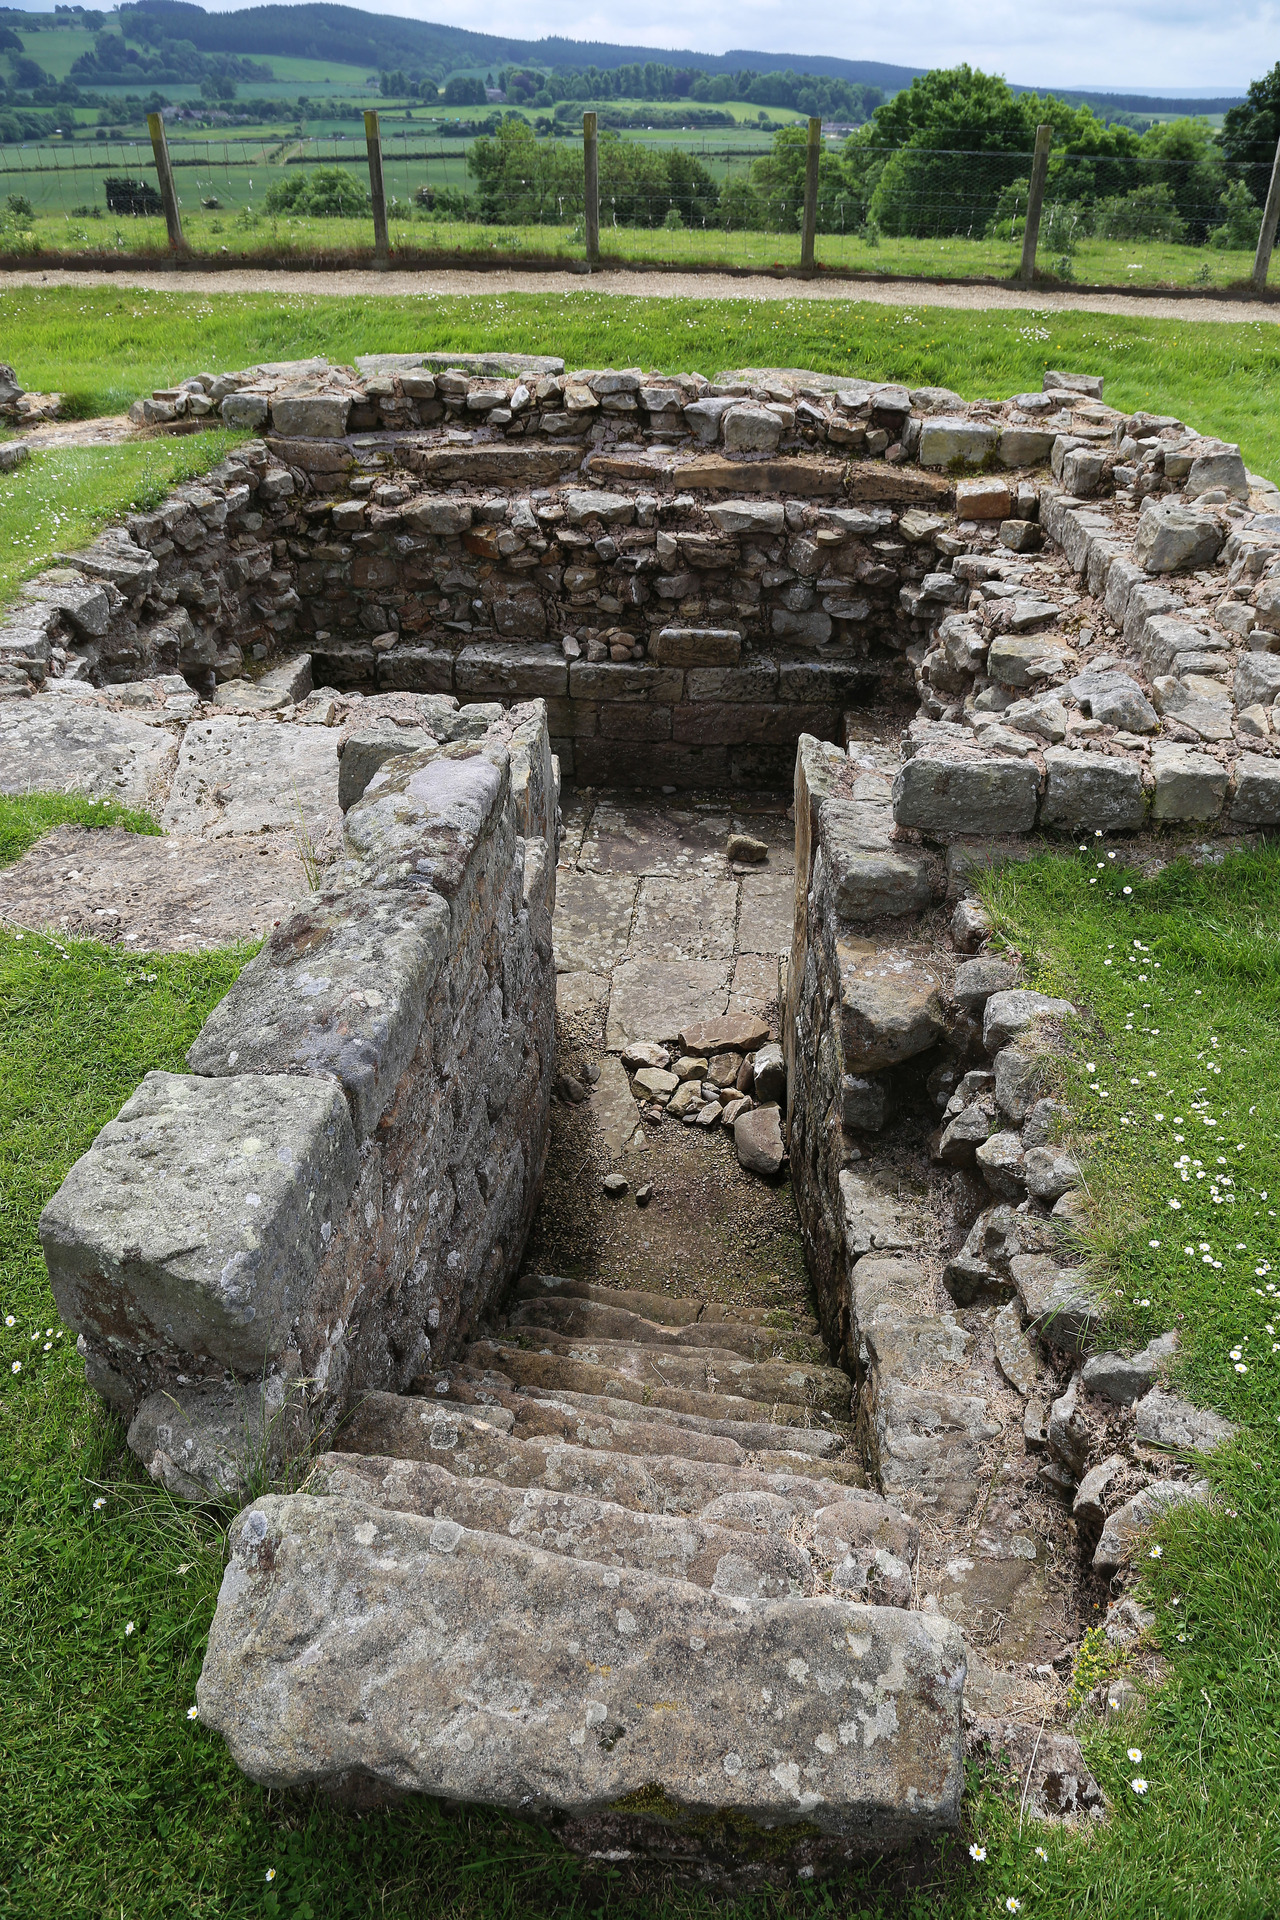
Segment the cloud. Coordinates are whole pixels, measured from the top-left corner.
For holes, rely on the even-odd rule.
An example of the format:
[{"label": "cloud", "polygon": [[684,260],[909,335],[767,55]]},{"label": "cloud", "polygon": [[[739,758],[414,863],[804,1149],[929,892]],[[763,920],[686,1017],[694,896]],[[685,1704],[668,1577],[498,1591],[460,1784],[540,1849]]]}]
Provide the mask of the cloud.
[{"label": "cloud", "polygon": [[[1201,0],[1085,0],[1070,8],[1055,0],[955,0],[944,8],[932,0],[900,0],[891,10],[859,0],[853,6],[798,14],[783,0],[704,0],[693,17],[682,0],[653,0],[645,9],[623,15],[600,0],[545,0],[534,9],[523,0],[388,0],[361,8],[528,41],[548,36],[720,54],[732,48],[758,49],[796,57],[818,54],[923,67],[967,62],[1025,85],[1171,94],[1188,89],[1238,92],[1270,66],[1280,43],[1280,0],[1222,0],[1210,8]],[[48,0],[28,0],[44,10]]]}]

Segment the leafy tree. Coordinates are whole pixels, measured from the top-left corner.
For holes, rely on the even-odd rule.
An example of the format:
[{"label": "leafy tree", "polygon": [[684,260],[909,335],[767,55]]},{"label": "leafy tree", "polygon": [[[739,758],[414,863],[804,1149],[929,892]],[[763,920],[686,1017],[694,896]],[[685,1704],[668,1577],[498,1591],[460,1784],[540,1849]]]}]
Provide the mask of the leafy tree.
[{"label": "leafy tree", "polygon": [[1223,216],[1222,223],[1209,232],[1208,241],[1213,248],[1226,250],[1255,250],[1258,242],[1261,225],[1261,210],[1255,202],[1243,180],[1237,179],[1230,182],[1220,201]]},{"label": "leafy tree", "polygon": [[879,227],[889,234],[943,235],[986,229],[1003,190],[1013,178],[1026,173],[1043,104],[1032,95],[1014,96],[1004,80],[964,66],[930,72],[875,110],[871,121],[846,141],[842,159],[850,188]]},{"label": "leafy tree", "polygon": [[1093,230],[1099,238],[1118,240],[1156,240],[1176,242],[1186,239],[1187,230],[1172,189],[1164,182],[1154,182],[1137,187],[1124,194],[1101,200],[1094,211]]},{"label": "leafy tree", "polygon": [[1250,83],[1245,102],[1227,110],[1220,137],[1221,150],[1227,161],[1271,165],[1280,139],[1280,60],[1267,75]]},{"label": "leafy tree", "polygon": [[[777,129],[771,151],[753,166],[753,185],[764,214],[763,225],[768,231],[798,232],[802,224],[807,156],[807,128],[794,124]],[[817,224],[821,231],[838,231],[861,225],[866,213],[859,198],[851,191],[849,181],[837,155],[824,147],[820,152]]]},{"label": "leafy tree", "polygon": [[478,105],[486,105],[485,89],[483,81],[473,76],[455,75],[447,81],[444,91],[444,103],[449,106]]},{"label": "leafy tree", "polygon": [[1227,184],[1226,170],[1213,132],[1205,119],[1186,117],[1153,126],[1141,140],[1141,184],[1167,186],[1190,241],[1203,243],[1219,209],[1220,198]]},{"label": "leafy tree", "polygon": [[349,170],[340,166],[320,167],[290,170],[268,188],[263,204],[269,212],[285,212],[307,216],[359,215],[367,209],[369,201],[368,193]]}]

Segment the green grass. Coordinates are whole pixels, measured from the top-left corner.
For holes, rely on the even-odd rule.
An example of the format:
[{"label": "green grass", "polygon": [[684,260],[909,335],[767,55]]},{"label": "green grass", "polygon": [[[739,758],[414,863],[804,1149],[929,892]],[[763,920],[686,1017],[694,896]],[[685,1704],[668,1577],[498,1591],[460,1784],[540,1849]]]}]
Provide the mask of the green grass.
[{"label": "green grass", "polygon": [[1252,469],[1280,478],[1280,331],[1272,326],[1065,313],[891,307],[856,301],[622,298],[568,280],[562,293],[444,297],[318,297],[306,293],[193,295],[101,286],[13,289],[5,293],[5,349],[25,386],[76,393],[90,412],[120,412],[138,395],[199,370],[219,372],[266,360],[323,354],[344,363],[365,352],[479,348],[561,353],[570,366],[637,365],[713,373],[738,365],[788,365],[950,387],[968,398],[1001,397],[1040,386],[1047,365],[1105,373],[1108,399],[1121,406],[1176,413],[1201,430],[1239,442]]},{"label": "green grass", "polygon": [[[1033,985],[1074,998],[1085,1016],[1065,1081],[1097,1224],[1089,1240],[1092,1269],[1114,1303],[1105,1340],[1138,1344],[1172,1326],[1180,1332],[1179,1390],[1239,1422],[1242,1438],[1211,1464],[1214,1508],[1174,1514],[1157,1531],[1163,1557],[1143,1559],[1143,1589],[1157,1612],[1156,1638],[1170,1672],[1145,1721],[1086,1737],[1086,1753],[1114,1806],[1111,1828],[1091,1845],[1055,1838],[1042,1865],[1016,1836],[1017,1815],[991,1795],[976,1807],[974,1825],[990,1856],[982,1874],[994,1890],[1023,1897],[1027,1913],[1149,1916],[1270,1915],[1280,1874],[1280,1774],[1274,1764],[1280,1730],[1280,1519],[1280,1296],[1277,1292],[1280,1195],[1280,858],[1274,849],[1232,854],[1199,868],[1179,859],[1147,880],[1123,868],[1123,857],[1092,849],[1006,869],[986,887],[1001,935],[1023,955]],[[1139,1773],[1151,1786],[1141,1801],[1128,1784]],[[1124,1757],[1131,1741],[1143,1751],[1137,1766]]]},{"label": "green grass", "polygon": [[[243,434],[219,430],[171,439],[160,439],[109,447],[67,447],[33,454],[22,466],[0,477],[0,606],[12,598],[23,581],[55,561],[56,554],[86,546],[100,528],[131,511],[144,511],[157,504],[174,484],[206,471],[244,438]],[[78,411],[95,410],[71,385],[65,390],[82,403]]]}]

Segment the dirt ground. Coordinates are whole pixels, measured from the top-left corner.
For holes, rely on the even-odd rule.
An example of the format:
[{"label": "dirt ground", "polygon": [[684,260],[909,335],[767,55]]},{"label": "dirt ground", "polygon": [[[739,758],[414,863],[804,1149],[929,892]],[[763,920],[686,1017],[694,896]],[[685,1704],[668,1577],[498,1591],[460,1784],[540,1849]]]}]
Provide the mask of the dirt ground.
[{"label": "dirt ground", "polygon": [[557,271],[528,272],[458,270],[373,272],[366,269],[332,271],[233,269],[216,272],[126,268],[111,272],[89,268],[82,270],[12,271],[0,273],[0,291],[29,286],[117,285],[148,291],[182,291],[202,295],[274,292],[344,297],[380,295],[426,299],[525,292],[558,294],[570,299],[577,294],[712,299],[863,301],[894,306],[1099,313],[1199,322],[1280,323],[1280,301],[1231,300],[1195,295],[1141,296],[1074,291],[1020,290],[1005,286],[943,284],[905,279],[891,282],[781,280],[765,274],[739,277],[709,273],[631,269],[602,271],[592,274]]}]

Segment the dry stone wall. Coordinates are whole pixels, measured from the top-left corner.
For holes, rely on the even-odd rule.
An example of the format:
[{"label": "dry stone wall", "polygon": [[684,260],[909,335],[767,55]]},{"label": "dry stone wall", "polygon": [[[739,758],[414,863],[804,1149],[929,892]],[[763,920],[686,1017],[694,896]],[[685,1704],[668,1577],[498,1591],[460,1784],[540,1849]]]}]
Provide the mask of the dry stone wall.
[{"label": "dry stone wall", "polygon": [[186,1498],[235,1489],[254,1465],[332,1430],[355,1394],[399,1390],[467,1333],[515,1274],[541,1182],[554,1061],[552,937],[559,787],[540,704],[500,713],[481,738],[430,745],[371,766],[346,815],[346,857],[326,888],[278,927],[211,1016],[189,1052],[190,1074],[151,1073],[72,1170],[42,1216],[40,1233],[61,1315],[77,1331],[90,1382],[130,1424],[129,1443],[159,1481]]}]

